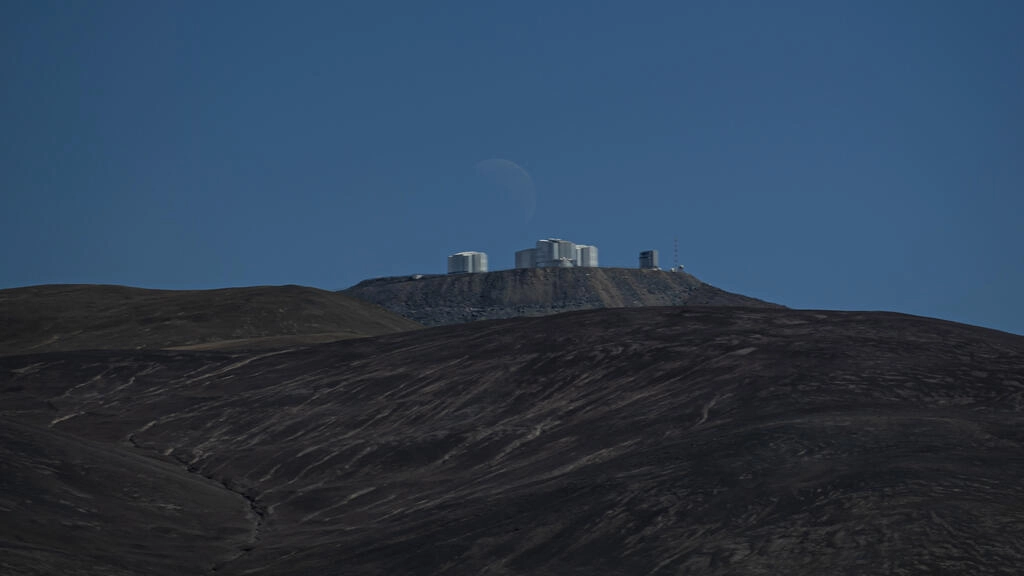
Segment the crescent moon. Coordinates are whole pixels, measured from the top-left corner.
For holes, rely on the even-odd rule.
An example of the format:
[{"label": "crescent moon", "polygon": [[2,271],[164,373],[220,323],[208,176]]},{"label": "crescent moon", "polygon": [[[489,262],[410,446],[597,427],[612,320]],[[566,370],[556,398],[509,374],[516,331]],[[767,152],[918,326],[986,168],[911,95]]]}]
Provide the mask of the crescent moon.
[{"label": "crescent moon", "polygon": [[526,170],[514,162],[501,158],[493,158],[478,162],[475,166],[475,171],[478,176],[485,179],[495,187],[505,199],[520,205],[526,223],[533,218],[536,207],[536,190],[532,179]]}]

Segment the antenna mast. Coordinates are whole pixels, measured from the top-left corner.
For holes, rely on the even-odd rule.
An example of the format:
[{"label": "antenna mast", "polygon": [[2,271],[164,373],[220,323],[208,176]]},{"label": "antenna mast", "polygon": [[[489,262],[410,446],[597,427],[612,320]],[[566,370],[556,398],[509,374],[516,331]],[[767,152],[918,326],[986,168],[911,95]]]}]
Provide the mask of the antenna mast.
[{"label": "antenna mast", "polygon": [[677,270],[679,268],[678,249],[678,236],[674,236],[674,250],[673,271]]}]

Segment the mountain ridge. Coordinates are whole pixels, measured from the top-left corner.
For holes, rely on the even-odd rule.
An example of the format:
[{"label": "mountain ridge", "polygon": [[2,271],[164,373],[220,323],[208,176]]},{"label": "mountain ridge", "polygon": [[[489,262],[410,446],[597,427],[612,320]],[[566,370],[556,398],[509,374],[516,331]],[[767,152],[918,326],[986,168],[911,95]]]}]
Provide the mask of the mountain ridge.
[{"label": "mountain ridge", "polygon": [[365,280],[341,292],[379,305],[395,313],[429,326],[524,316],[540,316],[575,310],[621,307],[707,305],[782,307],[776,304],[719,289],[685,272],[639,269],[598,267],[582,268],[532,268],[468,274],[399,276]]},{"label": "mountain ridge", "polygon": [[335,292],[293,285],[195,290],[161,290],[112,285],[74,284],[52,284],[0,290],[0,354],[97,348],[263,348],[338,340],[422,328],[419,324],[391,313],[376,305]]}]

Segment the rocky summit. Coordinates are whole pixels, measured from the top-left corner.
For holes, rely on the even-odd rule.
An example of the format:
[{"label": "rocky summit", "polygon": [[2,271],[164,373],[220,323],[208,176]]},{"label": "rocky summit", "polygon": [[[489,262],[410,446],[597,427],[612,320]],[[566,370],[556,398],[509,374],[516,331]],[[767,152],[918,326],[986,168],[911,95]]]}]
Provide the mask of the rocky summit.
[{"label": "rocky summit", "polygon": [[761,574],[1019,574],[1024,557],[1024,338],[991,330],[899,314],[687,306],[607,309],[448,326],[307,346],[252,351],[96,350],[0,356],[0,574],[84,574],[373,575],[380,574],[594,575]]},{"label": "rocky summit", "polygon": [[344,293],[379,305],[395,313],[428,326],[444,325],[478,320],[547,315],[568,311],[601,308],[696,305],[713,306],[779,307],[775,304],[718,289],[687,273],[651,269],[601,268],[532,268],[469,274],[400,276],[367,280],[347,289]]}]

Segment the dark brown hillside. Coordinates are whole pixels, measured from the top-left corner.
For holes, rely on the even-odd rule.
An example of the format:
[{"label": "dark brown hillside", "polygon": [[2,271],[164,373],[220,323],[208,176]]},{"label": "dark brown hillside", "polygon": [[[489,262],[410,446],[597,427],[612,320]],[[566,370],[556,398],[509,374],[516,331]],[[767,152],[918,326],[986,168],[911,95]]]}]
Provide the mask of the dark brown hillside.
[{"label": "dark brown hillside", "polygon": [[5,418],[0,421],[0,493],[0,574],[202,574],[213,564],[231,561],[254,540],[252,512],[246,500],[218,483],[190,473],[175,463],[164,462],[113,444],[92,442],[48,427],[31,426]]},{"label": "dark brown hillside", "polygon": [[[13,472],[2,467],[4,521],[36,530],[0,533],[0,572],[15,575],[40,573],[52,559],[55,573],[181,574],[200,564],[216,574],[283,575],[318,574],[664,575],[673,574],[1018,574],[1024,558],[1024,338],[981,328],[897,314],[690,306],[671,308],[614,309],[458,325],[272,352],[96,351],[0,357],[0,423],[0,445],[27,443]],[[171,569],[177,545],[154,537],[147,549],[135,548],[132,539],[78,537],[115,529],[119,513],[142,532],[162,522],[157,514],[139,515],[135,502],[164,502],[160,489],[174,494],[177,475],[149,487],[134,484],[138,497],[122,503],[86,480],[92,476],[137,478],[136,471],[87,454],[58,468],[60,437],[131,456],[174,462],[181,472],[222,486],[249,502],[252,539],[228,562],[216,548],[199,548]],[[105,503],[104,512],[74,518],[97,527],[65,525],[59,494],[69,490]],[[234,533],[235,511],[210,508],[205,528],[211,536]],[[98,556],[126,559],[112,571],[91,561]],[[127,559],[160,558],[143,572]],[[11,551],[29,549],[55,551],[35,558]],[[33,462],[34,444],[47,457]],[[185,515],[175,533],[188,530]]]},{"label": "dark brown hillside", "polygon": [[338,340],[420,328],[418,324],[390,313],[378,307],[338,293],[297,286],[259,287],[183,291],[153,290],[107,285],[47,285],[0,290],[0,354],[97,348],[122,349],[183,347],[210,348],[263,348]]},{"label": "dark brown hillside", "polygon": [[624,307],[697,305],[708,306],[779,306],[756,299],[728,292],[702,282],[689,273],[619,268],[540,268],[508,270],[477,274],[390,277],[364,281],[343,292],[380,305],[398,314],[429,326],[452,324],[477,320],[546,315],[575,310]]}]

